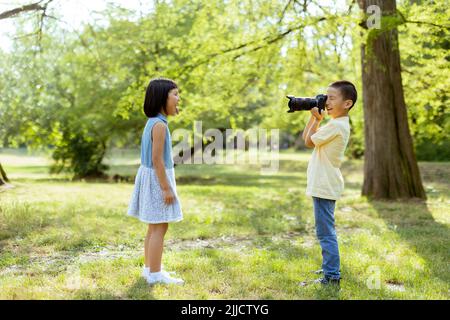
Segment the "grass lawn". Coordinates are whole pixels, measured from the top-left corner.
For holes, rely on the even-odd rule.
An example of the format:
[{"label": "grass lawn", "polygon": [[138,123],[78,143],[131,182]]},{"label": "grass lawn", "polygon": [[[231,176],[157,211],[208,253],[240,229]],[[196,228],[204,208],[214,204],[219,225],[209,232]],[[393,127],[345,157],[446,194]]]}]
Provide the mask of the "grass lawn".
[{"label": "grass lawn", "polygon": [[[49,159],[42,155],[28,155],[23,151],[2,149],[0,159],[15,188],[0,191],[0,299],[450,299],[450,163],[419,163],[428,197],[427,202],[407,201],[385,202],[368,200],[360,195],[362,180],[362,161],[346,161],[342,169],[346,182],[346,189],[336,208],[336,223],[341,255],[342,282],[340,291],[313,285],[302,287],[299,282],[317,278],[311,271],[321,268],[321,250],[315,235],[311,199],[305,196],[307,153],[284,152],[280,154],[279,172],[261,176],[259,167],[247,165],[182,165],[176,167],[178,190],[184,213],[184,221],[169,225],[163,262],[167,269],[175,271],[187,282],[184,286],[148,286],[140,275],[143,262],[143,241],[147,225],[125,215],[133,186],[132,182],[71,182],[66,175],[48,175]],[[139,156],[136,151],[116,151],[106,160],[111,164],[110,175],[133,176],[138,168]]]}]

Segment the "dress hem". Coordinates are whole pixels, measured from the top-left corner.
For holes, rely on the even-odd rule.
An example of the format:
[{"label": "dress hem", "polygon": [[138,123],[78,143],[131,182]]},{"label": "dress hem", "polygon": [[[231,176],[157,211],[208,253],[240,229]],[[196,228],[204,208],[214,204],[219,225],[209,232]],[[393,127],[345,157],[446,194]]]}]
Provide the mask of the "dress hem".
[{"label": "dress hem", "polygon": [[140,217],[139,216],[128,213],[127,215],[131,217],[133,217],[141,221],[142,222],[150,224],[170,223],[179,222],[183,220],[184,219],[183,217],[169,220],[153,221],[151,221],[145,220]]}]

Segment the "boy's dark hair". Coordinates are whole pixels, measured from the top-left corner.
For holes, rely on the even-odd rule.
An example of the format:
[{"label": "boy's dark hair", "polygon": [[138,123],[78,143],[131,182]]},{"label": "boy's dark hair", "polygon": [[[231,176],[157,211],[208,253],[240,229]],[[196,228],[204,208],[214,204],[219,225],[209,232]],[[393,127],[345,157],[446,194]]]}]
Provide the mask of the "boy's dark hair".
[{"label": "boy's dark hair", "polygon": [[338,89],[341,93],[344,99],[347,100],[352,100],[353,103],[349,110],[352,109],[357,100],[357,91],[354,85],[350,82],[345,80],[340,80],[342,81],[336,81],[329,85],[331,87]]},{"label": "boy's dark hair", "polygon": [[144,112],[147,117],[155,117],[163,109],[166,113],[166,104],[168,97],[169,92],[173,89],[178,88],[177,84],[173,80],[162,78],[157,78],[151,80],[147,88],[144,103]]}]

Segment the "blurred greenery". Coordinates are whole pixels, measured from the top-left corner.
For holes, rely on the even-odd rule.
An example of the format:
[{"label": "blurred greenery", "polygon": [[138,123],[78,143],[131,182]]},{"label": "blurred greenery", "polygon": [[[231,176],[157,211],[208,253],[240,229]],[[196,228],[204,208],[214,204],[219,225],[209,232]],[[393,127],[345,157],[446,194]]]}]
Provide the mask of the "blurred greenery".
[{"label": "blurred greenery", "polygon": [[[145,89],[150,79],[159,76],[173,78],[179,85],[181,93],[181,114],[170,122],[171,129],[182,128],[191,129],[195,120],[203,120],[203,128],[279,128],[281,132],[281,146],[302,148],[297,139],[308,117],[307,113],[286,114],[286,94],[313,96],[324,91],[329,83],[339,79],[347,79],[357,84],[359,100],[351,112],[352,134],[347,154],[351,158],[361,158],[364,152],[364,129],[362,103],[360,44],[368,37],[358,25],[361,13],[355,5],[342,9],[330,2],[306,1],[307,10],[296,1],[231,1],[176,0],[156,2],[151,13],[143,15],[111,5],[103,13],[107,23],[87,23],[81,32],[62,29],[60,20],[47,19],[42,37],[17,37],[10,52],[0,52],[0,145],[13,147],[26,145],[33,148],[49,148],[54,159],[53,172],[70,171],[75,177],[100,176],[108,169],[103,162],[107,151],[115,147],[138,146],[145,119],[142,108]],[[418,160],[449,161],[449,114],[446,110],[450,81],[449,28],[444,27],[450,16],[446,1],[405,1],[398,1],[398,9],[407,22],[398,18],[395,23],[399,30],[403,82],[410,123]],[[16,20],[18,34],[25,33],[33,22],[24,17]]]}]

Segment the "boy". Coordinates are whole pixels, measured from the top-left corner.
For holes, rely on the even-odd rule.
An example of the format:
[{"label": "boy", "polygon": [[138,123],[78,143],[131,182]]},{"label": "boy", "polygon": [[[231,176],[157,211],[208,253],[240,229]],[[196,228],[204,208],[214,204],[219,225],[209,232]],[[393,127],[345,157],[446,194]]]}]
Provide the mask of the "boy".
[{"label": "boy", "polygon": [[317,273],[323,273],[324,277],[313,282],[325,285],[340,285],[340,262],[334,215],[335,203],[340,197],[344,188],[344,183],[342,175],[339,169],[343,160],[345,151],[350,135],[350,129],[348,113],[354,105],[357,99],[357,92],[355,86],[349,81],[338,81],[329,85],[327,92],[326,110],[331,119],[327,124],[319,128],[325,112],[319,113],[317,107],[311,110],[311,117],[303,133],[304,144],[309,148],[314,148],[307,170],[307,184],[306,195],[313,197],[316,233],[321,246],[323,262],[322,267]]}]

